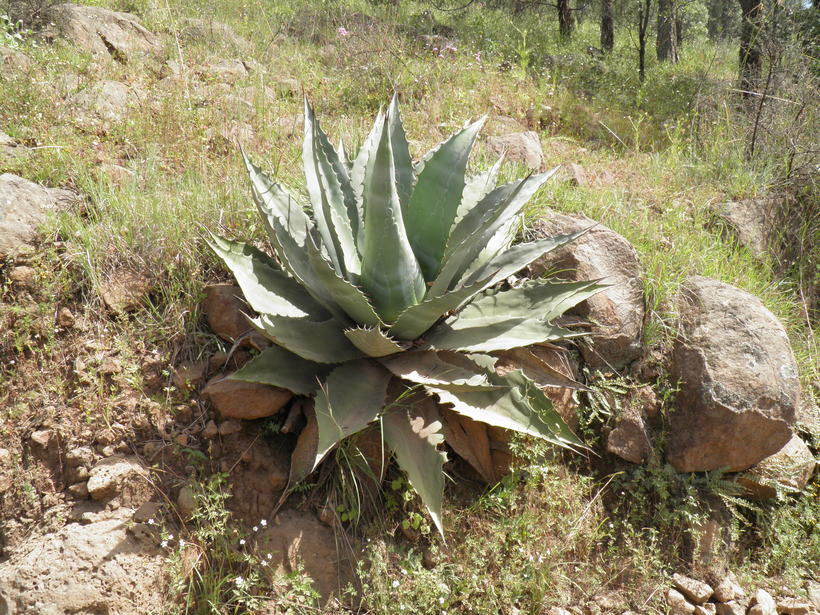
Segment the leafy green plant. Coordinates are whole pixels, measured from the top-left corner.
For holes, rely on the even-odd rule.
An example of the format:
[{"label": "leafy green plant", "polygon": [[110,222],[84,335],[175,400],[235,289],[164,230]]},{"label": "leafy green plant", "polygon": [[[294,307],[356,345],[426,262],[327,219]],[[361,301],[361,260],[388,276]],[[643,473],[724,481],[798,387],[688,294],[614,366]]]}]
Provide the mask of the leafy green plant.
[{"label": "leafy green plant", "polygon": [[595,282],[529,281],[512,288],[496,286],[543,254],[575,239],[579,232],[512,246],[519,212],[555,170],[494,187],[501,161],[476,177],[464,178],[468,157],[484,119],[465,126],[413,165],[395,97],[386,113],[382,113],[355,158],[349,159],[342,143],[335,149],[320,127],[309,104],[305,103],[304,167],[312,217],[301,202],[245,158],[256,204],[267,228],[276,261],[250,245],[213,236],[210,245],[233,272],[250,306],[261,315],[250,320],[254,327],[274,343],[232,377],[281,387],[313,399],[305,411],[307,422],[292,457],[288,489],[307,476],[340,441],[379,420],[383,438],[424,503],[440,533],[445,453],[438,448],[446,436],[457,451],[457,437],[471,445],[468,428],[473,420],[532,435],[569,448],[584,446],[563,422],[544,393],[522,369],[496,370],[497,352],[579,335],[553,323],[563,312],[603,288]]}]

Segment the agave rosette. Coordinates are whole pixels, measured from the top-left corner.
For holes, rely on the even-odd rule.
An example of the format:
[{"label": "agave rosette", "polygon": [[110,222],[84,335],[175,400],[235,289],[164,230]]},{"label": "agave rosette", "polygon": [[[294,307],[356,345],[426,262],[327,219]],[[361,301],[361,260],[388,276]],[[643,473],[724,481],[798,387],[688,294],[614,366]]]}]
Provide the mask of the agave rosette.
[{"label": "agave rosette", "polygon": [[[445,454],[440,448],[446,429],[444,407],[462,417],[535,436],[565,447],[583,447],[540,388],[523,370],[495,371],[496,352],[573,337],[578,334],[555,324],[556,317],[603,288],[595,282],[528,281],[512,289],[499,284],[540,256],[575,239],[580,232],[512,245],[522,207],[556,170],[495,186],[501,162],[477,176],[466,178],[467,160],[484,119],[468,124],[413,165],[395,97],[385,114],[381,112],[356,157],[349,160],[341,144],[334,148],[305,101],[304,169],[310,204],[304,204],[245,158],[254,200],[265,223],[275,259],[245,243],[213,236],[210,244],[234,274],[249,306],[260,315],[250,321],[272,344],[231,377],[241,380],[273,385],[313,399],[306,407],[307,424],[301,433],[291,463],[289,488],[309,474],[340,441],[379,421],[384,440],[422,500],[440,533]],[[413,390],[409,403],[396,403],[393,381]]]}]

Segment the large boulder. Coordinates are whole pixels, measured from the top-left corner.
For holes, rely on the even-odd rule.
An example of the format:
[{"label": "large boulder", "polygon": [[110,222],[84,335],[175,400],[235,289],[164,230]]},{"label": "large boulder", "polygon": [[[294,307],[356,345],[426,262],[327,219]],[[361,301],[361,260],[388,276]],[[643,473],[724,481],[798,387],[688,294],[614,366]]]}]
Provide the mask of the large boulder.
[{"label": "large boulder", "polygon": [[127,529],[133,510],[121,508],[112,515],[96,515],[101,518],[87,524],[71,523],[62,528],[59,532],[28,540],[0,566],[0,615],[65,615],[84,614],[139,615],[163,612],[163,571],[164,557],[152,541],[136,539]]},{"label": "large boulder", "polygon": [[707,471],[723,468],[729,471],[743,471],[782,448],[791,438],[800,392],[797,368],[786,332],[775,316],[754,296],[730,285],[705,277],[695,276],[686,281],[679,300],[680,319],[679,332],[672,354],[672,378],[681,384],[672,418],[667,455],[670,463],[680,472]]},{"label": "large boulder", "polygon": [[507,160],[520,163],[534,170],[538,170],[544,165],[544,157],[543,152],[538,134],[533,131],[525,131],[487,137],[486,143],[487,149],[496,156],[505,155]]},{"label": "large boulder", "polygon": [[76,196],[69,191],[60,189],[49,189],[11,174],[1,174],[0,179],[0,258],[2,258],[27,249],[31,241],[35,238],[38,227],[43,224],[49,212],[55,211],[68,205]]},{"label": "large boulder", "polygon": [[642,351],[641,340],[644,315],[644,300],[638,255],[630,243],[616,232],[582,215],[569,215],[549,211],[535,226],[538,236],[551,236],[591,229],[575,241],[542,257],[530,266],[531,275],[539,276],[551,271],[557,271],[560,277],[576,281],[600,279],[611,286],[582,303],[569,312],[593,323],[589,343],[580,346],[586,364],[594,368],[621,368],[640,356]]},{"label": "large boulder", "polygon": [[724,221],[737,237],[739,243],[746,247],[756,258],[764,258],[777,240],[778,234],[782,229],[781,224],[783,211],[788,205],[788,200],[781,198],[764,198],[725,202],[714,206],[715,213]]},{"label": "large boulder", "polygon": [[802,490],[807,486],[814,472],[816,464],[813,454],[803,440],[795,434],[778,452],[764,459],[752,467],[743,475],[737,478],[737,482],[744,487],[747,497],[761,500],[776,497],[776,484],[788,490]]},{"label": "large boulder", "polygon": [[0,75],[4,76],[8,73],[24,73],[29,71],[33,66],[33,61],[26,55],[16,50],[4,46],[0,46]]},{"label": "large boulder", "polygon": [[132,15],[93,6],[80,6],[69,3],[63,3],[50,8],[45,15],[45,19],[51,24],[42,35],[48,40],[60,37],[95,56],[102,57],[110,57],[124,63],[139,57],[161,52],[163,48],[162,40],[147,29]]}]

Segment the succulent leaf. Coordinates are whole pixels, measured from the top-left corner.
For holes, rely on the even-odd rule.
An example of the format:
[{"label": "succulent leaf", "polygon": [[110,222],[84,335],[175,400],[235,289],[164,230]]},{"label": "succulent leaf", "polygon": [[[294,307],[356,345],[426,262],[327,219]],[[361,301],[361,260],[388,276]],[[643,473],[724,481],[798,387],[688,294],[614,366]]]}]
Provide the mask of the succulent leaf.
[{"label": "succulent leaf", "polygon": [[387,117],[383,123],[377,141],[376,152],[369,159],[365,175],[364,194],[364,223],[365,229],[361,281],[370,297],[377,312],[385,322],[390,323],[407,307],[417,303],[423,298],[426,286],[419,265],[407,239],[402,218],[402,213],[396,186],[396,178]]},{"label": "succulent leaf", "polygon": [[382,364],[396,376],[403,379],[417,384],[441,386],[447,388],[458,388],[464,390],[490,390],[498,387],[489,382],[486,369],[466,359],[456,363],[448,361],[448,353],[439,353],[432,351],[418,351],[399,354],[382,360]]},{"label": "succulent leaf", "polygon": [[415,188],[403,213],[409,241],[420,263],[425,279],[429,281],[435,279],[440,270],[450,230],[455,220],[465,186],[464,176],[468,158],[476,137],[486,118],[482,118],[449,137],[424,163],[417,177]]},{"label": "succulent leaf", "polygon": [[271,385],[287,389],[298,395],[313,395],[319,387],[320,381],[324,379],[331,369],[330,365],[318,363],[304,359],[279,346],[273,345],[263,351],[239,370],[230,376],[230,379]]},{"label": "succulent leaf", "polygon": [[307,242],[308,257],[316,277],[323,285],[327,292],[339,307],[356,323],[373,327],[377,327],[382,323],[365,294],[357,287],[339,275],[320,253],[318,248],[310,238]]},{"label": "succulent leaf", "polygon": [[303,147],[303,158],[306,181],[317,226],[330,258],[339,274],[354,279],[359,275],[361,266],[350,219],[351,209],[355,212],[355,198],[346,169],[316,119],[312,108],[305,99],[305,135]]},{"label": "succulent leaf", "polygon": [[366,360],[358,360],[346,363],[333,370],[315,397],[315,413],[318,430],[318,439],[316,452],[313,464],[314,469],[326,454],[343,439],[365,428],[371,421],[375,420],[384,407],[387,388],[392,374],[375,362]]},{"label": "succulent leaf", "polygon": [[492,167],[470,178],[466,181],[453,227],[486,196],[491,191],[496,187],[497,178],[504,158],[502,155]]},{"label": "succulent leaf", "polygon": [[207,243],[222,259],[234,275],[250,307],[257,312],[295,317],[309,317],[316,320],[326,320],[330,315],[297,281],[286,275],[270,257],[249,245],[242,242],[235,242],[213,235]]},{"label": "succulent leaf", "polygon": [[312,321],[305,318],[294,318],[263,314],[249,322],[261,333],[276,344],[310,361],[321,363],[341,363],[363,357],[361,353],[349,342],[342,332],[342,326],[335,318],[320,322]]},{"label": "succulent leaf", "polygon": [[383,432],[386,443],[393,452],[399,465],[406,474],[409,482],[421,498],[439,532],[443,536],[443,526],[441,520],[444,480],[442,470],[447,454],[437,448],[443,442],[442,425],[436,404],[429,398],[423,397],[408,406],[400,405],[390,408],[382,418]]},{"label": "succulent leaf", "polygon": [[362,328],[357,328],[345,329],[344,334],[361,352],[370,357],[383,357],[402,352],[406,349],[406,345],[402,345],[392,338],[387,335],[378,327],[366,327]]},{"label": "succulent leaf", "polygon": [[[390,140],[395,170],[397,191],[402,210],[406,210],[412,194],[415,177],[407,139],[404,131],[398,106],[398,95],[394,94],[388,112],[388,127],[390,134]],[[405,226],[407,221],[405,215]]]}]

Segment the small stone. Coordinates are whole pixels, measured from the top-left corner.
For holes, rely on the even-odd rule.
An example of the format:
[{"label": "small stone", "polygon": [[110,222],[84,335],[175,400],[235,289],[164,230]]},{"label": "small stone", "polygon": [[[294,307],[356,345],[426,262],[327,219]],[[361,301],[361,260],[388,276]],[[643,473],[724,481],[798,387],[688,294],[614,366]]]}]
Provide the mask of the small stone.
[{"label": "small stone", "polygon": [[765,589],[759,589],[754,594],[750,603],[751,607],[749,611],[749,615],[777,615],[776,603],[770,594]]},{"label": "small stone", "polygon": [[134,512],[133,519],[136,523],[147,523],[150,519],[158,520],[161,516],[162,504],[155,502],[147,502],[143,504]]},{"label": "small stone", "polygon": [[98,501],[112,498],[120,492],[125,482],[136,479],[145,479],[147,472],[135,457],[110,456],[98,462],[91,470],[87,488],[92,498]]},{"label": "small stone", "polygon": [[24,288],[32,289],[35,285],[36,275],[36,270],[28,266],[15,266],[9,273],[9,279],[16,284]]},{"label": "small stone", "polygon": [[120,269],[111,273],[106,280],[102,281],[98,289],[99,294],[106,305],[113,313],[120,314],[136,310],[145,299],[151,287],[151,282],[144,274],[124,269]]},{"label": "small stone", "polygon": [[713,592],[712,587],[705,583],[677,573],[672,578],[673,584],[687,599],[696,604],[703,604],[712,596]]},{"label": "small stone", "polygon": [[486,143],[489,151],[496,156],[505,154],[507,160],[521,163],[534,170],[540,169],[544,163],[544,156],[538,133],[531,131],[527,131],[488,137]]},{"label": "small stone", "polygon": [[111,457],[115,455],[115,447],[112,445],[105,445],[102,449],[101,454],[102,452],[103,457]]},{"label": "small stone", "polygon": [[213,420],[209,420],[206,424],[202,433],[202,436],[206,439],[212,439],[216,438],[219,433],[219,428]]},{"label": "small stone", "polygon": [[174,442],[180,446],[184,447],[188,446],[189,440],[188,435],[184,433],[180,433],[174,437]]},{"label": "small stone", "polygon": [[434,553],[428,548],[423,551],[422,558],[422,563],[425,569],[431,570],[435,568],[438,563],[438,559]]},{"label": "small stone", "polygon": [[204,290],[205,297],[202,306],[209,326],[213,332],[226,341],[232,342],[253,329],[243,314],[252,312],[240,298],[242,295],[241,290],[238,286],[227,284],[215,284],[207,286]]},{"label": "small stone", "polygon": [[571,163],[566,166],[570,185],[581,187],[585,187],[589,185],[586,172],[581,165]]},{"label": "small stone", "polygon": [[185,486],[181,488],[177,498],[177,505],[180,516],[184,519],[188,520],[196,508],[197,505],[195,495],[193,489],[189,486]]},{"label": "small stone", "polygon": [[720,603],[716,604],[716,611],[717,615],[745,615],[745,610],[743,606],[736,601],[731,601],[726,603]]},{"label": "small stone", "polygon": [[149,459],[153,459],[162,449],[164,445],[162,442],[154,441],[148,441],[143,446],[143,455]]},{"label": "small stone", "polygon": [[75,317],[69,308],[65,307],[61,307],[58,311],[56,319],[57,324],[61,327],[66,329],[71,328],[75,325],[76,320]]},{"label": "small stone", "polygon": [[301,87],[299,83],[296,79],[288,78],[281,79],[278,79],[274,84],[274,89],[280,96],[287,97],[298,97],[301,93]]},{"label": "small stone", "polygon": [[714,589],[714,599],[718,602],[727,603],[733,600],[741,594],[742,590],[730,576],[720,581]]},{"label": "small stone", "polygon": [[56,435],[54,431],[50,429],[35,430],[30,437],[31,441],[43,449],[48,449],[54,444],[56,444]]},{"label": "small stone", "polygon": [[702,605],[695,605],[694,615],[716,615],[716,605],[713,603],[705,603]]},{"label": "small stone", "polygon": [[777,602],[777,611],[782,615],[809,615],[813,610],[811,603],[795,598],[784,598]]},{"label": "small stone", "polygon": [[67,490],[71,495],[77,499],[85,499],[89,496],[88,481],[82,481],[69,486]]},{"label": "small stone", "polygon": [[175,369],[173,375],[173,381],[175,386],[182,391],[188,391],[198,387],[204,377],[208,364],[204,361],[182,365]]},{"label": "small stone", "polygon": [[685,615],[694,613],[695,607],[686,601],[685,597],[681,593],[674,589],[670,588],[667,593],[667,603],[670,615]]},{"label": "small stone", "polygon": [[100,364],[98,368],[98,373],[102,375],[110,375],[117,374],[122,372],[122,366],[120,360],[113,357],[105,357]]},{"label": "small stone", "polygon": [[219,429],[219,434],[224,437],[240,432],[242,430],[242,426],[240,422],[235,420],[226,420],[220,424]]}]

